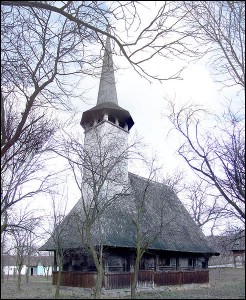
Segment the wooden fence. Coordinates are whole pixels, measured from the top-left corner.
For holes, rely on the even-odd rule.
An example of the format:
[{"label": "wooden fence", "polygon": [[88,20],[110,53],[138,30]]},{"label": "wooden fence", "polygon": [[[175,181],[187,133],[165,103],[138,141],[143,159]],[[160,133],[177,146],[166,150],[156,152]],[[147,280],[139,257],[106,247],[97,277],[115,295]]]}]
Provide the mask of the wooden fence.
[{"label": "wooden fence", "polygon": [[[138,278],[138,287],[149,287],[171,285],[177,285],[195,283],[205,283],[209,282],[209,270],[207,269],[205,270],[181,271],[167,271],[163,272],[151,271],[139,271]],[[86,272],[62,271],[61,285],[64,286],[78,287],[89,288],[94,288],[96,281],[96,272]],[[127,272],[122,273],[111,273],[105,274],[103,284],[104,289],[127,289],[131,287],[132,277],[133,279],[133,273]],[[57,282],[58,272],[53,272],[53,285],[56,285]]]},{"label": "wooden fence", "polygon": [[[61,274],[61,285],[63,286],[80,287],[87,288],[91,288],[95,286],[96,280],[97,275],[96,272],[83,272],[75,271],[77,272],[71,271],[62,271]],[[57,284],[58,273],[57,271],[53,271],[53,275],[52,284],[55,285]]]}]

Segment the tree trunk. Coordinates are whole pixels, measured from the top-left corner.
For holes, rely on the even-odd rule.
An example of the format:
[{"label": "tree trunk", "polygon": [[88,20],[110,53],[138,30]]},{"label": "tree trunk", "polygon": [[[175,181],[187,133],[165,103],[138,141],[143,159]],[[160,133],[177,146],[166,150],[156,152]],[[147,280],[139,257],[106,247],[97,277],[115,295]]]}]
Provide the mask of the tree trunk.
[{"label": "tree trunk", "polygon": [[29,283],[29,276],[30,262],[30,253],[28,253],[27,269],[26,272],[26,283]]},{"label": "tree trunk", "polygon": [[101,265],[100,264],[99,269],[97,272],[97,279],[95,289],[94,295],[94,299],[100,299],[101,297],[101,291],[103,280],[103,275],[104,277],[103,270],[103,266]]},{"label": "tree trunk", "polygon": [[49,278],[49,268],[51,267],[47,267],[46,270],[47,271],[46,276],[47,282]]},{"label": "tree trunk", "polygon": [[4,275],[4,267],[5,266],[1,265],[1,282],[3,285],[4,282],[4,278],[5,280]]},{"label": "tree trunk", "polygon": [[1,242],[1,283],[4,283],[4,265],[5,265],[3,252],[4,244],[4,235]]},{"label": "tree trunk", "polygon": [[62,257],[60,257],[59,260],[59,267],[57,281],[55,293],[55,299],[58,299],[59,297],[60,288],[61,284],[61,279],[62,263]]},{"label": "tree trunk", "polygon": [[19,292],[21,289],[21,269],[22,268],[18,269],[18,273],[17,288]]},{"label": "tree trunk", "polygon": [[131,286],[131,299],[136,299],[136,292],[138,279],[139,267],[140,259],[137,257],[136,259],[135,266],[134,270],[132,283]]},{"label": "tree trunk", "polygon": [[92,244],[91,234],[90,230],[91,230],[90,226],[87,226],[86,229],[86,234],[88,245],[94,261],[97,271],[97,277],[96,284],[93,297],[95,298],[93,299],[100,299],[101,295],[101,291],[104,273],[104,271],[102,259],[103,254],[102,249],[103,251],[103,247],[101,244],[100,249],[100,258],[98,258],[98,256],[97,252],[94,247],[93,242]]}]

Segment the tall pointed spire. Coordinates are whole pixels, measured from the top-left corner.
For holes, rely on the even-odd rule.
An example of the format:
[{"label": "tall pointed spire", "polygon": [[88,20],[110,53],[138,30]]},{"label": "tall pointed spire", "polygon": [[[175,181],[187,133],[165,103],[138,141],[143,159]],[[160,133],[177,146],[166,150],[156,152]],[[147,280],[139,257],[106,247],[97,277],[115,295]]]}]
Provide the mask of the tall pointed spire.
[{"label": "tall pointed spire", "polygon": [[116,88],[114,72],[114,66],[112,58],[112,52],[110,43],[110,39],[111,38],[107,37],[106,42],[101,75],[98,94],[97,103],[94,107],[88,110],[83,112],[82,117],[80,124],[86,130],[103,123],[104,122],[108,122],[112,123],[116,126],[125,131],[129,131],[134,124],[134,122],[129,112],[118,105],[117,93]]},{"label": "tall pointed spire", "polygon": [[114,67],[113,63],[111,46],[109,37],[107,37],[103,61],[102,71],[101,76],[99,88],[97,101],[97,105],[99,104],[106,103],[110,102],[118,105],[117,93],[116,88],[114,72]]}]

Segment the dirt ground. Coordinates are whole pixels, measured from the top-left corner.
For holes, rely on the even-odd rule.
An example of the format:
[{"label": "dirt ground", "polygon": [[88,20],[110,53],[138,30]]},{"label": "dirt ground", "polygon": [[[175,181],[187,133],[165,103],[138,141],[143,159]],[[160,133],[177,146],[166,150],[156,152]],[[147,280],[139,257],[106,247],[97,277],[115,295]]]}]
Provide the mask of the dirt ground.
[{"label": "dirt ground", "polygon": [[[140,299],[245,299],[245,269],[231,269],[210,269],[210,280],[209,284],[199,285],[185,285],[181,286],[164,287],[164,291],[154,289],[151,291],[142,291],[138,293],[137,298]],[[16,278],[10,277],[9,279],[5,278],[5,282],[1,284],[1,299],[54,299],[54,288],[52,289],[51,277],[48,281],[43,277],[33,277],[30,278],[30,283],[26,285],[24,276],[22,279],[21,291],[17,291],[17,282]],[[61,299],[88,299],[88,296],[84,295],[77,291],[62,290],[60,296]],[[126,299],[130,297],[123,297]]]}]

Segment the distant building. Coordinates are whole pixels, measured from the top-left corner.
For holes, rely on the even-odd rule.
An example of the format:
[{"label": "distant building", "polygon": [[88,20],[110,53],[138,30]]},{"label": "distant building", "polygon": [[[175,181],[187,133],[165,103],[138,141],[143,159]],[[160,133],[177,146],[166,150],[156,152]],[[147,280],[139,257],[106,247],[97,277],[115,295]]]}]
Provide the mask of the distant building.
[{"label": "distant building", "polygon": [[[27,270],[29,269],[29,273],[30,276],[47,276],[47,273],[50,277],[52,275],[53,267],[53,263],[54,259],[53,256],[31,256],[30,261],[29,268],[28,267],[28,259],[25,255],[24,259],[23,266],[21,270],[21,275],[26,275]],[[2,260],[4,275],[17,275],[18,273],[16,263],[16,256],[12,255],[4,255]]]},{"label": "distant building", "polygon": [[207,238],[209,245],[221,253],[219,257],[212,257],[209,262],[209,267],[233,267],[235,268],[240,267],[245,268],[245,231],[241,231],[235,234],[216,236],[208,236]]}]

